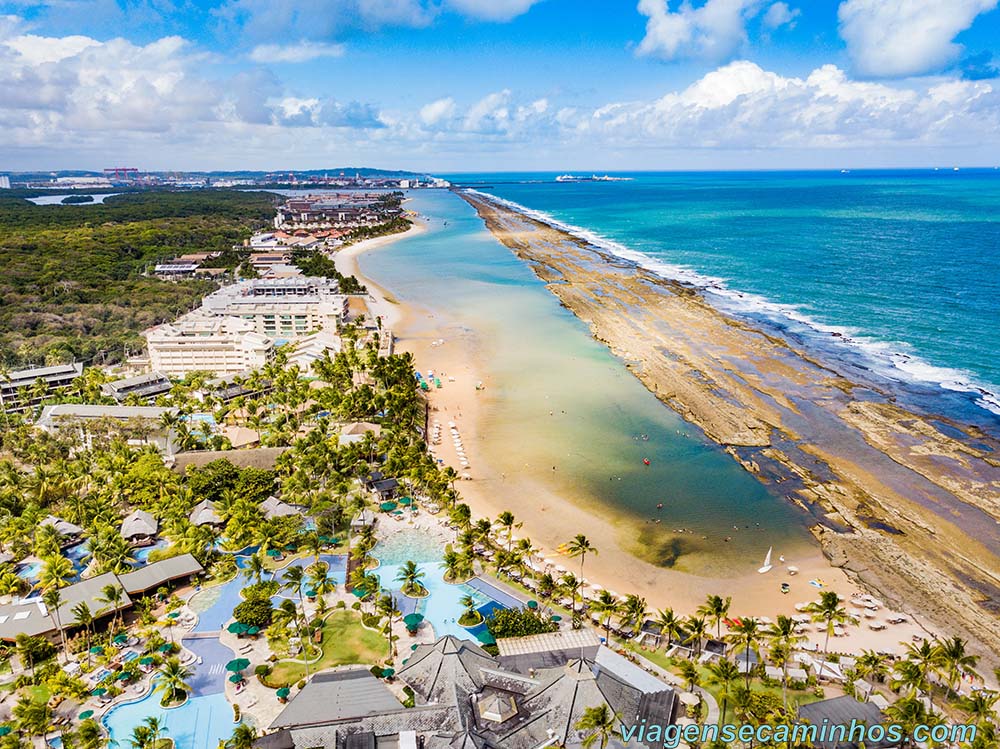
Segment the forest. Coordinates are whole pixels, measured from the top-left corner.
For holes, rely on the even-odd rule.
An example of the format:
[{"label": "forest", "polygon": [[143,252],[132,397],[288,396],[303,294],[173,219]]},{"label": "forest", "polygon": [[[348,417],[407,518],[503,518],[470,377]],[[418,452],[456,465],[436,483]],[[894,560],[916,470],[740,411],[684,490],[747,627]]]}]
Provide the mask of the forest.
[{"label": "forest", "polygon": [[117,195],[100,204],[38,206],[17,197],[0,197],[0,364],[9,367],[76,360],[110,362],[122,359],[126,349],[137,350],[142,344],[141,330],[174,318],[196,306],[202,296],[216,287],[214,281],[164,281],[142,275],[153,264],[178,254],[225,250],[249,237],[252,232],[270,224],[278,197],[266,192],[212,191],[186,192],[157,191]]}]

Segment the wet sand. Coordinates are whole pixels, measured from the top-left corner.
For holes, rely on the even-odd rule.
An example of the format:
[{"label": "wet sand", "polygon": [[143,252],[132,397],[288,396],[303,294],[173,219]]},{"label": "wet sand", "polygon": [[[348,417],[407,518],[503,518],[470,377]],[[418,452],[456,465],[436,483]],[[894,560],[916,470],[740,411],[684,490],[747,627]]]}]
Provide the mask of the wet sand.
[{"label": "wet sand", "polygon": [[[462,194],[481,214],[494,235],[527,263],[566,307],[588,324],[596,338],[604,342],[657,397],[729,451],[746,468],[789,499],[825,516],[825,522],[814,530],[827,557],[840,571],[831,585],[840,591],[862,585],[902,610],[925,614],[947,634],[960,634],[992,662],[1000,651],[1000,622],[996,614],[1000,584],[998,501],[1000,497],[1000,447],[970,428],[907,411],[883,393],[860,387],[776,336],[719,313],[695,289],[660,278],[569,235],[478,196]],[[641,584],[645,571],[639,565],[632,576]],[[832,572],[818,572],[829,584]],[[763,599],[756,613],[767,613]],[[946,424],[947,434],[935,424]]]},{"label": "wet sand", "polygon": [[[508,509],[523,523],[516,535],[529,538],[550,561],[578,572],[577,562],[559,556],[555,549],[577,533],[585,533],[600,553],[587,558],[584,577],[620,594],[637,593],[645,597],[651,609],[671,607],[682,613],[693,613],[709,593],[733,597],[733,614],[763,616],[795,613],[794,604],[816,599],[819,590],[809,582],[816,579],[847,598],[860,587],[843,569],[832,567],[818,545],[797,547],[782,564],[775,551],[773,571],[762,576],[755,571],[761,560],[747,560],[747,573],[723,577],[703,576],[656,566],[636,556],[637,533],[642,529],[619,518],[610,517],[607,508],[572,490],[570,477],[556,476],[546,481],[529,472],[500,473],[489,464],[489,457],[498,447],[489,441],[489,425],[483,421],[490,410],[490,342],[447,307],[447,299],[434,309],[410,303],[359,270],[358,256],[405,238],[405,234],[356,245],[335,255],[340,272],[357,274],[370,290],[372,314],[382,315],[397,337],[397,349],[413,353],[419,370],[431,369],[444,380],[444,387],[430,391],[431,419],[442,424],[443,441],[432,449],[443,460],[471,478],[458,482],[458,488],[477,516],[494,517]],[[848,645],[898,651],[899,642],[930,626],[927,622],[897,626],[878,634],[864,628],[854,628]],[[457,424],[471,467],[463,470],[448,433],[449,421]],[[780,582],[789,582],[792,591],[786,595],[779,591]],[[793,577],[786,570],[792,564],[800,571]],[[486,385],[484,391],[475,389],[480,380]],[[423,231],[419,222],[411,232]]]}]

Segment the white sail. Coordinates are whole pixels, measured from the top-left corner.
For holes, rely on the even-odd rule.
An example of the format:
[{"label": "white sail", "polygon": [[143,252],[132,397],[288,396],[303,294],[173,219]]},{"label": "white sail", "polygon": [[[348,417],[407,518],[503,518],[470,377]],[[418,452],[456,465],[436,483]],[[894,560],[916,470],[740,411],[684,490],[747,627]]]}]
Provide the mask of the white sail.
[{"label": "white sail", "polygon": [[769,549],[767,553],[762,567],[757,570],[761,574],[767,573],[772,569],[771,558],[773,547],[769,547]]}]

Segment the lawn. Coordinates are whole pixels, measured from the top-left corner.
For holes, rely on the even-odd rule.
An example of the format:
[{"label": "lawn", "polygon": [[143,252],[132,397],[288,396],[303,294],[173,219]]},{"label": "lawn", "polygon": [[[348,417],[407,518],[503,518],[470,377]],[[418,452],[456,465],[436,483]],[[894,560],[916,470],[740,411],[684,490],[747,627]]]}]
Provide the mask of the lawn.
[{"label": "lawn", "polygon": [[[381,635],[362,626],[360,616],[351,610],[338,610],[329,615],[324,625],[322,644],[323,654],[318,661],[310,664],[310,674],[344,664],[374,664],[388,655],[388,648],[385,638]],[[282,684],[292,684],[305,677],[305,664],[279,660],[267,682]]]},{"label": "lawn", "polygon": [[[643,650],[630,646],[626,646],[632,651],[660,667],[675,674],[680,675],[680,670],[678,666],[679,659],[667,657],[664,651],[658,650]],[[823,699],[810,690],[800,690],[788,689],[788,696],[789,707],[793,708],[799,705],[807,704]],[[698,684],[718,700],[719,685],[710,684],[711,673],[706,666],[698,665],[698,671],[700,679]],[[780,686],[765,686],[759,679],[755,679],[751,685],[753,692],[772,694],[780,698],[783,694]]]}]

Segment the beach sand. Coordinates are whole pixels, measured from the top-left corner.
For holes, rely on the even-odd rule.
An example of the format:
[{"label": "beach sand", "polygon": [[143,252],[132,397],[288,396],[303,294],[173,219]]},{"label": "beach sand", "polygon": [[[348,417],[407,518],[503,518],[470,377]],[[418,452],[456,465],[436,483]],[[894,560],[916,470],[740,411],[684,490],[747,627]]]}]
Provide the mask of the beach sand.
[{"label": "beach sand", "polygon": [[[415,305],[360,271],[358,259],[363,253],[372,252],[425,230],[419,219],[408,233],[360,243],[334,255],[340,272],[355,275],[369,288],[369,306],[395,333],[397,350],[413,353],[418,371],[433,370],[444,382],[444,388],[430,390],[431,422],[441,423],[442,443],[433,447],[435,455],[470,479],[458,482],[458,489],[477,517],[495,518],[501,511],[510,510],[523,525],[515,535],[529,538],[546,559],[579,573],[578,561],[559,556],[557,547],[579,533],[585,534],[600,552],[587,558],[583,572],[585,578],[619,594],[637,593],[646,599],[650,609],[673,608],[683,614],[693,613],[709,593],[733,597],[732,615],[771,616],[796,613],[794,605],[816,599],[820,589],[809,582],[814,580],[848,598],[861,588],[842,568],[833,567],[818,545],[799,549],[782,563],[775,552],[771,573],[710,577],[661,568],[638,558],[629,547],[637,529],[629,523],[610,519],[600,506],[588,504],[568,489],[566,480],[542,480],[528,473],[501,474],[489,464],[490,445],[482,424],[488,407],[491,370],[487,342],[452,310]],[[916,634],[926,634],[933,625],[917,616],[913,622],[874,632],[863,626],[850,628],[850,637],[835,639],[836,649],[851,650],[862,647],[896,652]],[[451,422],[458,428],[470,467],[463,469],[448,430]],[[791,593],[781,594],[781,582],[789,582]],[[793,564],[799,571],[792,577],[786,568]],[[763,560],[747,561],[751,570]],[[478,382],[484,382],[485,390],[475,389]],[[814,637],[821,646],[821,634]]]}]

